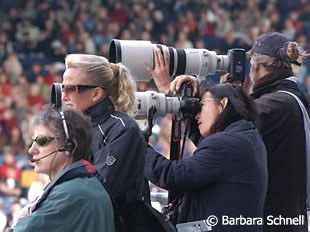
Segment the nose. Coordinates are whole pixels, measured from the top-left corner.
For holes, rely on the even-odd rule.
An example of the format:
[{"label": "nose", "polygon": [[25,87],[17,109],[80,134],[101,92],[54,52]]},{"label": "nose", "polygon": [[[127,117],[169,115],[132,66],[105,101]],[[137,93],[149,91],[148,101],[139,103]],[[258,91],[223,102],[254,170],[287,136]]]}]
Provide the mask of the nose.
[{"label": "nose", "polygon": [[66,91],[62,91],[61,96],[62,101],[67,101],[68,99],[68,95],[67,97]]},{"label": "nose", "polygon": [[34,145],[35,147],[34,143],[35,144],[33,141],[28,150],[29,155],[30,154],[33,155],[35,150]]},{"label": "nose", "polygon": [[200,112],[198,112],[195,117],[196,120],[198,121],[200,117]]}]

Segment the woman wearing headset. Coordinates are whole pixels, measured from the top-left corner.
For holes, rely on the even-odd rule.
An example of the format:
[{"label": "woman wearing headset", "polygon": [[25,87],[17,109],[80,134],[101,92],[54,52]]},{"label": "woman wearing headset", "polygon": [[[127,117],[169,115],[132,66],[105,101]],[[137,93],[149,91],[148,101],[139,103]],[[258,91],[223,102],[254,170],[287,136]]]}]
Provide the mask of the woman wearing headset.
[{"label": "woman wearing headset", "polygon": [[38,173],[42,173],[48,175],[51,181],[44,189],[43,194],[38,197],[35,201],[27,205],[20,211],[16,213],[11,231],[35,232],[36,231],[73,231],[77,232],[92,231],[101,231],[114,232],[114,212],[110,197],[96,176],[94,166],[88,161],[90,157],[91,131],[91,124],[89,118],[77,111],[71,110],[66,110],[61,113],[48,108],[43,110],[34,116],[32,123],[34,130],[33,142],[28,152],[32,155],[31,163],[34,162],[34,170]]}]

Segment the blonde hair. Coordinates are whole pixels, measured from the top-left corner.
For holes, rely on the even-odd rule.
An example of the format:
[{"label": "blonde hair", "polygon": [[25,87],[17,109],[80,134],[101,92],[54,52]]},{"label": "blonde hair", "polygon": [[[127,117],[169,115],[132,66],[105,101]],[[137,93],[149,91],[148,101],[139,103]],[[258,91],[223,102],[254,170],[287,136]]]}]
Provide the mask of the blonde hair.
[{"label": "blonde hair", "polygon": [[295,42],[288,42],[286,52],[286,56],[287,60],[283,60],[278,58],[276,58],[258,53],[254,53],[251,57],[252,58],[254,62],[262,64],[268,71],[271,71],[275,69],[292,69],[295,64],[299,63],[299,62],[303,57],[307,56],[301,47]]},{"label": "blonde hair", "polygon": [[132,114],[135,101],[135,94],[136,86],[134,81],[128,69],[123,64],[119,63],[117,64],[111,63],[104,57],[95,55],[83,54],[70,54],[66,56],[65,65],[66,69],[72,68],[74,69],[78,69],[85,73],[85,84],[92,85],[102,87],[110,97],[117,111],[119,111],[127,113]]}]

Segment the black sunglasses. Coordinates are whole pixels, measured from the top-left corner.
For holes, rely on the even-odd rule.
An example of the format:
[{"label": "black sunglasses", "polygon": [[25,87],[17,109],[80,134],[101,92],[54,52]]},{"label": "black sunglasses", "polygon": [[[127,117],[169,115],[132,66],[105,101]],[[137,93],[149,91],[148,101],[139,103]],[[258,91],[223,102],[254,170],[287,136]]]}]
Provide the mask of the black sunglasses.
[{"label": "black sunglasses", "polygon": [[35,137],[32,137],[32,141],[37,143],[40,146],[44,146],[48,144],[49,143],[54,140],[58,139],[60,139],[56,137],[52,137],[43,135],[39,135]]},{"label": "black sunglasses", "polygon": [[79,85],[61,84],[62,90],[62,91],[68,93],[73,92],[77,91],[76,92],[80,93],[88,90],[91,89],[98,87],[100,86],[81,85]]}]

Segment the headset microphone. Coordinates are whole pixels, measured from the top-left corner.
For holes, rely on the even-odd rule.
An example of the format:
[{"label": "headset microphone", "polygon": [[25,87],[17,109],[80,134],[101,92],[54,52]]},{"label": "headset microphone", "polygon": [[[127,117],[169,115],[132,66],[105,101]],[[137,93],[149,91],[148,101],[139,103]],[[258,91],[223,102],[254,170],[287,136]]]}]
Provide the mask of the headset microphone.
[{"label": "headset microphone", "polygon": [[49,153],[46,155],[42,157],[38,158],[34,158],[32,157],[30,161],[31,162],[33,163],[45,158],[59,151],[64,151],[61,149],[59,149],[54,151],[50,153]]}]

